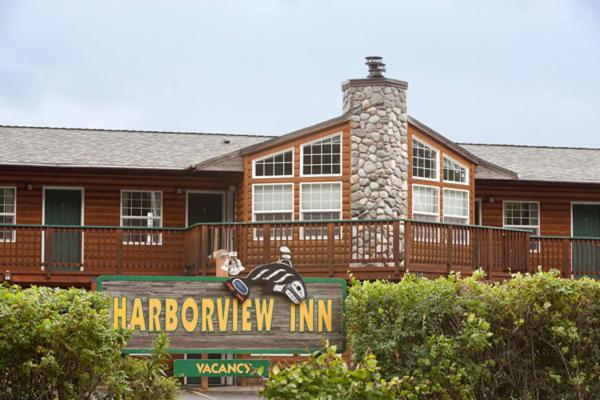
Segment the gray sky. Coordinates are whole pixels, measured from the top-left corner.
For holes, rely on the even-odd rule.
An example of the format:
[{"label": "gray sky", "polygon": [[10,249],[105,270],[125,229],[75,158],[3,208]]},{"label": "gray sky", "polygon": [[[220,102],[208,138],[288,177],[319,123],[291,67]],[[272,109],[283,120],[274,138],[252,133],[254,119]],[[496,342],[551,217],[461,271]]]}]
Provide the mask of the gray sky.
[{"label": "gray sky", "polygon": [[600,0],[406,1],[310,1],[306,0],[268,1],[0,0],[0,124],[275,134],[282,134],[341,114],[342,101],[340,84],[344,79],[365,77],[364,55],[382,55],[389,71],[386,76],[409,81],[408,113],[455,141],[600,147]]}]

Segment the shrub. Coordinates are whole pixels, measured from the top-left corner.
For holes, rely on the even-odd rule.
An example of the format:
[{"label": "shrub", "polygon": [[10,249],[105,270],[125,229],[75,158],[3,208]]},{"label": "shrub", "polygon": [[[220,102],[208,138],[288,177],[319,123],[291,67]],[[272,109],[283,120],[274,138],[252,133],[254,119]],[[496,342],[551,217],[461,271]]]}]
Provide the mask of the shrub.
[{"label": "shrub", "polygon": [[413,388],[410,381],[394,378],[388,381],[381,378],[375,357],[371,355],[367,356],[355,369],[350,369],[340,355],[336,354],[336,348],[327,346],[322,353],[314,353],[304,362],[297,363],[282,367],[278,366],[273,367],[266,385],[260,392],[261,396],[267,399],[282,400],[286,399],[303,400],[326,399],[344,400],[389,399],[413,399],[412,394],[419,388]]},{"label": "shrub", "polygon": [[530,275],[517,275],[509,281],[499,284],[490,284],[479,281],[480,275],[464,279],[454,276],[430,280],[408,275],[399,283],[367,282],[352,284],[346,305],[350,347],[358,359],[371,353],[377,356],[383,377],[410,376],[419,385],[426,385],[431,391],[421,398],[474,399],[592,399],[600,390],[600,283],[589,279],[563,279],[553,272]]},{"label": "shrub", "polygon": [[[0,386],[2,399],[86,399],[98,397],[98,388],[104,388],[118,381],[133,385],[134,380],[140,379],[139,384],[149,387],[165,384],[172,378],[159,377],[160,365],[155,357],[161,357],[166,344],[163,339],[158,345],[159,352],[148,361],[132,360],[120,354],[128,337],[128,331],[115,330],[109,325],[107,300],[100,294],[77,289],[58,289],[43,287],[21,288],[17,286],[0,285]],[[138,399],[145,398],[124,392],[120,399]],[[137,374],[138,369],[132,366],[138,366],[151,374]]]}]

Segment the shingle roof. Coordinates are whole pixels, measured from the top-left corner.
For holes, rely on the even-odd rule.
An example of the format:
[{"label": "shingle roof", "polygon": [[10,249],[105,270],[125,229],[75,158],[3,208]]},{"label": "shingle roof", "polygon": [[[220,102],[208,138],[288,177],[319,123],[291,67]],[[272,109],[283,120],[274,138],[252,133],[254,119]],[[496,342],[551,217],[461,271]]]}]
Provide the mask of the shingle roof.
[{"label": "shingle roof", "polygon": [[270,136],[148,131],[110,130],[0,126],[0,165],[27,165],[73,167],[133,168],[154,169],[185,169],[201,162],[271,139]]},{"label": "shingle roof", "polygon": [[482,159],[506,168],[517,173],[519,179],[526,180],[564,182],[577,182],[600,183],[600,149],[586,148],[553,147],[509,145],[477,144],[459,144],[463,147]]}]

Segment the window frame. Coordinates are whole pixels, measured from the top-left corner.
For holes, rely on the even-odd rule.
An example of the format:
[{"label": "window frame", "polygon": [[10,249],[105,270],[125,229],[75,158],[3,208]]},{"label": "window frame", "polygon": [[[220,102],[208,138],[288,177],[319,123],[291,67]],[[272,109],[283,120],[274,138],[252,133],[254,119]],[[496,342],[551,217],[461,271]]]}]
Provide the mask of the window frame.
[{"label": "window frame", "polygon": [[[309,141],[299,144],[300,150],[300,164],[299,177],[338,177],[343,175],[343,160],[344,156],[343,145],[343,130],[335,133],[328,135]],[[306,174],[303,172],[304,168],[304,147],[330,138],[334,137],[339,135],[340,139],[340,172],[336,174]]]},{"label": "window frame", "polygon": [[[316,181],[314,182],[310,181],[308,182],[301,182],[299,186],[299,220],[309,223],[319,220],[306,220],[302,217],[304,212],[339,212],[339,219],[342,219],[343,215],[343,182],[339,181]],[[302,196],[303,186],[308,185],[324,185],[322,184],[338,185],[340,189],[339,192],[340,200],[339,204],[340,204],[339,210],[331,209],[311,209],[305,210],[302,203]],[[300,231],[300,239],[313,239],[320,240],[327,239],[328,237],[327,233],[323,233],[314,235],[305,235],[303,226]],[[341,239],[341,232],[334,232],[334,239]]]},{"label": "window frame", "polygon": [[411,168],[411,175],[414,180],[420,180],[434,182],[440,182],[441,175],[440,172],[440,156],[441,152],[438,148],[431,144],[413,135],[412,140],[417,142],[424,146],[429,148],[434,151],[435,151],[436,155],[436,169],[435,167],[436,174],[436,178],[428,178],[417,176],[414,173],[415,164],[414,161],[414,143],[411,143],[411,152],[410,156]]},{"label": "window frame", "polygon": [[[416,221],[423,222],[440,223],[442,215],[441,204],[440,187],[432,185],[416,184],[412,184],[411,208],[411,213],[412,219]],[[415,187],[420,187],[431,188],[437,191],[437,210],[438,210],[437,214],[429,213],[417,212],[417,214],[426,215],[433,215],[437,217],[437,221],[429,221],[419,220],[415,219]]]},{"label": "window frame", "polygon": [[[470,173],[469,169],[466,165],[461,162],[458,161],[452,157],[445,153],[443,156],[443,161],[444,159],[443,165],[441,169],[441,177],[444,183],[463,185],[468,186],[470,183]],[[446,180],[444,174],[445,167],[446,163],[446,159],[447,159],[457,164],[461,167],[465,169],[465,182],[462,182]]]},{"label": "window frame", "polygon": [[[532,232],[530,236],[541,236],[541,205],[540,201],[528,200],[503,200],[502,205],[502,227],[505,228],[512,229],[527,230],[531,231],[531,228],[536,228],[538,233]],[[537,204],[537,220],[538,224],[536,226],[532,225],[515,225],[505,224],[505,217],[506,205],[507,203],[526,204]],[[541,247],[539,243],[531,245],[531,251],[535,252],[539,252]]]},{"label": "window frame", "polygon": [[[465,226],[470,225],[471,219],[470,190],[464,189],[459,189],[448,187],[443,187],[443,202],[444,208],[442,211],[442,219],[443,223],[451,224],[456,225],[463,225],[445,221],[446,215],[445,207],[446,205],[446,191],[462,192],[467,194],[467,205],[466,209],[467,211],[466,222]],[[450,215],[448,217],[455,218],[465,218],[464,216]]]},{"label": "window frame", "polygon": [[[160,223],[159,227],[152,227],[155,228],[163,228],[164,208],[164,194],[162,190],[152,190],[130,189],[121,189],[120,194],[120,228],[138,229],[153,228],[151,227],[136,227],[124,226],[123,221],[126,219],[144,219],[149,217],[136,217],[124,216],[123,211],[123,195],[125,192],[136,193],[160,193],[160,211],[161,215],[159,219]],[[152,246],[163,246],[163,237],[162,232],[159,231],[156,235],[159,240],[153,240],[152,237],[155,234],[148,234],[146,240],[147,241],[126,240],[125,237],[122,241],[123,245],[139,246],[143,246],[147,245]]]},{"label": "window frame", "polygon": [[[295,150],[294,146],[288,148],[256,158],[252,160],[252,179],[270,179],[289,178],[293,178],[295,173],[294,174],[295,160]],[[256,176],[256,163],[275,156],[289,152],[290,150],[292,153],[292,175],[284,175],[262,176]]]},{"label": "window frame", "polygon": [[[291,191],[291,208],[289,212],[291,215],[290,221],[294,221],[294,207],[295,185],[293,182],[280,182],[276,183],[255,183],[251,185],[252,215],[252,222],[261,223],[261,221],[256,221],[255,200],[254,193],[255,195],[255,186],[290,186],[292,190]],[[290,229],[290,234],[286,235],[277,235],[276,232],[271,232],[270,240],[292,240],[292,233]],[[263,236],[258,234],[257,228],[253,228],[253,240],[264,240]],[[265,214],[274,213],[273,211],[258,211],[259,214]],[[287,212],[289,211],[278,211],[281,213]],[[271,223],[274,221],[266,221],[266,223]]]},{"label": "window frame", "polygon": [[[0,189],[4,190],[5,189],[13,189],[14,193],[13,212],[11,213],[0,213],[0,216],[12,216],[14,220],[13,221],[13,225],[16,225],[17,221],[17,186],[0,186]],[[0,238],[0,243],[16,243],[16,230],[12,230],[11,233],[10,238]],[[2,232],[9,232],[8,230]]]}]

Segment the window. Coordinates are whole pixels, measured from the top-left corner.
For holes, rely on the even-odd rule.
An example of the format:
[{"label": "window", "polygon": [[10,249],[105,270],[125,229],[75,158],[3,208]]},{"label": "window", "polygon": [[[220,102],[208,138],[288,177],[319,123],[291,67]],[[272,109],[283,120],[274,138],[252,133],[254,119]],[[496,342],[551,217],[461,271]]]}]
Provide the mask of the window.
[{"label": "window", "polygon": [[413,177],[432,180],[438,180],[438,151],[413,138]]},{"label": "window", "polygon": [[468,177],[467,168],[450,158],[446,156],[444,158],[444,166],[443,170],[445,182],[461,183],[468,184]]},{"label": "window", "polygon": [[[291,221],[293,218],[293,184],[267,184],[263,185],[253,185],[253,220],[257,222],[286,221]],[[273,229],[271,237],[280,239],[289,236],[284,233],[285,227]],[[255,237],[259,239],[263,237],[262,228],[257,228],[255,231]]]},{"label": "window", "polygon": [[530,230],[533,235],[540,235],[539,202],[528,202],[506,201],[505,200],[503,208],[503,227]]},{"label": "window", "polygon": [[413,185],[412,207],[413,209],[413,219],[422,221],[435,222],[439,221],[439,188],[431,186]]},{"label": "window", "polygon": [[333,136],[306,144],[302,146],[302,175],[341,175],[341,135],[337,134]]},{"label": "window", "polygon": [[[16,188],[0,187],[0,224],[16,224]],[[12,242],[16,240],[16,231],[4,228],[0,228],[0,242]]]},{"label": "window", "polygon": [[293,177],[293,149],[291,149],[283,152],[258,159],[253,161],[253,165],[254,177]]},{"label": "window", "polygon": [[[162,193],[157,191],[122,191],[121,200],[121,226],[142,229],[150,227],[162,227]],[[162,236],[160,233],[136,232],[130,232],[127,230],[124,234],[123,240],[125,244],[144,245],[158,245],[162,244]]]},{"label": "window", "polygon": [[450,189],[444,189],[443,207],[444,221],[446,223],[468,225],[469,223],[469,191]]},{"label": "window", "polygon": [[[342,202],[341,197],[341,183],[337,182],[331,183],[319,183],[301,184],[301,188],[300,215],[302,220],[307,221],[332,220],[341,219]],[[302,234],[304,238],[321,239],[327,238],[327,227],[320,226],[318,227],[308,227],[304,228]],[[334,233],[337,239],[340,235],[339,226]]]}]

